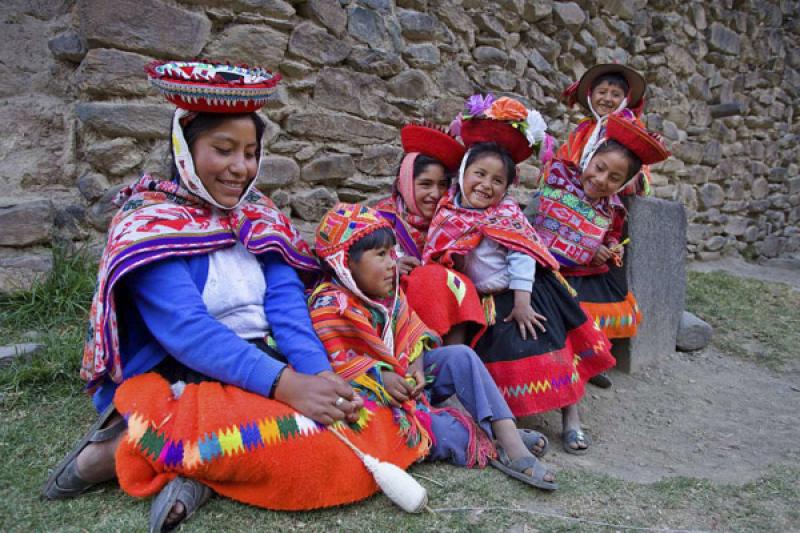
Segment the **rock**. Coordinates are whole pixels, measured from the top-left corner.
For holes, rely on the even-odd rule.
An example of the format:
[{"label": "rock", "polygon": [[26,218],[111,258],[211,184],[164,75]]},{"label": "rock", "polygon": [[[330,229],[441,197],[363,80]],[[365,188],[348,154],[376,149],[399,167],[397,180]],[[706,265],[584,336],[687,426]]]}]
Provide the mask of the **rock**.
[{"label": "rock", "polygon": [[727,241],[725,237],[717,235],[712,237],[706,241],[705,246],[706,251],[718,251],[723,248]]},{"label": "rock", "polygon": [[713,139],[706,144],[702,160],[702,164],[713,166],[717,165],[721,160],[722,156],[721,145],[716,139]]},{"label": "rock", "polygon": [[533,48],[527,58],[529,64],[533,67],[541,74],[547,74],[552,73],[554,69],[551,63],[544,58],[538,50],[534,49]]},{"label": "rock", "polygon": [[761,241],[755,243],[756,249],[760,255],[769,258],[773,258],[778,256],[781,250],[781,239],[776,235],[768,235]]},{"label": "rock", "polygon": [[407,46],[403,52],[403,57],[413,68],[431,69],[437,67],[441,62],[441,55],[438,47],[432,44],[426,43],[414,44]]},{"label": "rock", "polygon": [[751,188],[751,192],[752,198],[757,199],[765,199],[769,192],[769,183],[765,178],[761,177],[753,181]]},{"label": "rock", "polygon": [[48,47],[55,58],[74,63],[80,63],[87,52],[87,47],[80,37],[75,31],[70,29],[48,40]]},{"label": "rock", "polygon": [[126,186],[121,184],[108,189],[103,195],[87,212],[87,218],[90,224],[98,231],[105,232],[114,215],[119,208],[113,203],[120,190]]},{"label": "rock", "polygon": [[82,175],[79,179],[77,185],[79,190],[84,198],[90,202],[92,202],[100,198],[110,186],[109,182],[105,176],[96,172],[89,171]]},{"label": "rock", "polygon": [[0,368],[9,366],[15,361],[20,361],[29,359],[34,355],[40,352],[44,349],[44,345],[39,343],[24,343],[18,344],[0,346]]},{"label": "rock", "polygon": [[508,60],[508,54],[504,51],[494,47],[488,46],[478,46],[473,51],[473,55],[475,59],[479,64],[488,65],[494,65],[501,66],[505,65]]},{"label": "rock", "polygon": [[466,74],[460,66],[454,63],[449,63],[437,72],[436,77],[437,84],[444,90],[460,96],[468,96],[473,94],[474,88],[472,83],[469,79]]},{"label": "rock", "polygon": [[262,66],[272,70],[276,70],[284,58],[289,38],[286,34],[265,25],[234,25],[226,28],[205,48],[204,56],[218,61]]},{"label": "rock", "polygon": [[303,166],[301,174],[301,180],[313,183],[335,183],[346,179],[352,176],[355,172],[355,168],[352,157],[346,154],[323,154],[313,160],[309,163]]},{"label": "rock", "polygon": [[384,196],[388,196],[395,178],[392,176],[376,177],[355,175],[346,180],[343,185],[346,187],[360,191],[367,192],[380,192]]},{"label": "rock", "polygon": [[387,31],[382,17],[372,10],[363,8],[364,7],[356,6],[348,9],[349,18],[348,16],[347,30],[349,34],[357,40],[366,44],[374,46],[384,41],[387,37]]},{"label": "rock", "polygon": [[446,126],[450,124],[455,116],[463,110],[464,106],[463,98],[443,97],[433,101],[425,114],[426,118],[436,124],[440,124]]},{"label": "rock", "polygon": [[24,250],[8,249],[0,249],[0,295],[10,295],[22,291],[28,290],[38,281],[42,280],[52,271],[53,265],[52,253],[49,249],[29,248]]},{"label": "rock", "polygon": [[432,83],[429,77],[423,71],[411,69],[401,73],[389,80],[388,85],[390,92],[396,96],[412,100],[424,99],[430,96],[432,88]]},{"label": "rock", "polygon": [[314,89],[314,103],[326,108],[351,113],[370,119],[374,119],[386,105],[385,94],[385,82],[377,76],[353,72],[347,69],[326,67],[319,74],[317,83]]},{"label": "rock", "polygon": [[730,216],[724,228],[725,233],[732,236],[736,237],[744,235],[748,227],[750,220],[744,217],[738,216]]},{"label": "rock", "polygon": [[78,0],[78,9],[81,33],[90,48],[102,47],[115,48],[144,53],[150,55],[172,57],[195,57],[199,55],[206,43],[210,34],[211,23],[204,15],[158,0],[118,0],[114,2],[108,2],[104,0]]},{"label": "rock", "polygon": [[738,56],[740,54],[741,44],[739,35],[728,28],[717,22],[712,23],[708,32],[708,44],[711,49],[726,54]]},{"label": "rock", "polygon": [[713,328],[709,324],[688,311],[684,311],[679,322],[676,342],[676,346],[678,350],[686,352],[700,350],[706,347],[710,344],[713,334]]},{"label": "rock", "polygon": [[271,22],[288,20],[296,13],[292,5],[283,0],[181,0],[181,2],[195,5],[204,8],[221,8],[234,10],[241,15],[252,13],[264,16],[273,19]]},{"label": "rock", "polygon": [[726,103],[709,106],[709,110],[712,118],[714,119],[740,115],[742,114],[742,107],[740,103],[736,102],[729,102],[731,103]]},{"label": "rock", "polygon": [[399,10],[397,18],[401,28],[402,36],[411,41],[427,41],[436,40],[439,28],[439,24],[436,18],[429,14],[410,10]]},{"label": "rock", "polygon": [[553,6],[553,12],[555,21],[566,27],[573,33],[580,29],[580,28],[586,20],[586,16],[580,6],[574,2],[555,2]]},{"label": "rock", "polygon": [[533,1],[528,1],[524,2],[523,13],[523,18],[525,21],[533,23],[549,17],[552,13],[553,9],[553,0],[535,0]]},{"label": "rock", "polygon": [[782,183],[786,181],[788,174],[788,169],[784,167],[776,167],[769,170],[768,178],[767,178],[769,182],[778,183]]},{"label": "rock", "polygon": [[691,4],[691,9],[693,22],[696,29],[702,31],[707,28],[707,21],[705,11],[703,7],[702,3],[695,2]]},{"label": "rock", "polygon": [[354,47],[347,60],[348,64],[357,70],[385,78],[393,76],[401,72],[406,66],[403,62],[400,56],[394,53],[365,47]]},{"label": "rock", "polygon": [[600,4],[607,12],[626,20],[632,20],[636,14],[639,8],[634,0],[603,0]]},{"label": "rock", "polygon": [[81,63],[75,74],[75,82],[83,93],[94,98],[106,98],[110,96],[143,96],[149,94],[153,91],[143,72],[145,66],[153,59],[139,54],[111,49],[100,48],[90,50]]},{"label": "rock", "polygon": [[302,13],[307,17],[311,18],[332,32],[336,36],[341,37],[346,30],[348,18],[347,13],[338,0],[310,0],[303,5],[305,11]]},{"label": "rock", "polygon": [[289,51],[296,56],[307,60],[314,64],[331,65],[341,62],[347,57],[352,47],[345,42],[329,34],[326,30],[306,21],[296,26],[289,39]]},{"label": "rock", "polygon": [[725,198],[724,192],[721,186],[715,183],[705,183],[700,189],[699,193],[701,205],[706,209],[723,205]]},{"label": "rock", "polygon": [[326,140],[352,142],[356,144],[373,144],[377,142],[387,142],[395,139],[397,134],[396,129],[382,124],[342,114],[322,114],[315,112],[301,111],[288,116],[286,120],[285,131],[291,134],[301,137],[308,137]]},{"label": "rock", "polygon": [[137,139],[168,138],[169,134],[174,107],[167,105],[128,103],[123,104],[95,102],[86,102],[75,105],[75,113],[83,124],[109,137],[132,137]]},{"label": "rock", "polygon": [[645,197],[634,197],[629,201],[628,230],[631,242],[625,255],[625,269],[614,269],[614,275],[627,276],[627,285],[636,298],[644,319],[635,337],[615,343],[613,352],[619,368],[628,372],[636,371],[666,355],[673,352],[676,346],[678,326],[685,307],[686,280],[685,267],[686,243],[686,215],[680,203]]},{"label": "rock", "polygon": [[54,215],[54,207],[51,201],[42,199],[29,201],[8,207],[0,208],[0,228],[4,228],[0,235],[0,246],[21,247],[49,243],[52,237],[52,230]]},{"label": "rock", "polygon": [[85,149],[85,156],[87,161],[98,170],[107,172],[112,175],[122,175],[127,173],[137,167],[142,161],[143,157],[134,140],[126,138],[117,138],[112,140],[93,143],[89,144]]},{"label": "rock", "polygon": [[403,152],[401,148],[391,145],[383,144],[385,145],[371,145],[365,147],[361,158],[357,160],[356,165],[357,169],[365,174],[376,175],[395,175],[398,171]]},{"label": "rock", "polygon": [[294,214],[303,220],[317,222],[322,219],[326,212],[336,204],[337,200],[335,193],[328,189],[323,187],[319,187],[311,190],[300,191],[292,196],[290,203]]},{"label": "rock", "polygon": [[256,186],[263,190],[269,190],[280,187],[285,187],[291,185],[297,181],[300,175],[300,167],[292,158],[283,156],[273,155],[263,156],[260,162],[260,178]]}]

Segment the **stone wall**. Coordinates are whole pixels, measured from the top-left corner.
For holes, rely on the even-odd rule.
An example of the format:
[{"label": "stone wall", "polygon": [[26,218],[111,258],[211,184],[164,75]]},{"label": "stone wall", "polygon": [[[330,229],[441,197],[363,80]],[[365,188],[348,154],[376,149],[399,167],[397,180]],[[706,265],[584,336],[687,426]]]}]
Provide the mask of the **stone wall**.
[{"label": "stone wall", "polygon": [[[0,119],[6,127],[0,141],[0,291],[25,282],[50,267],[49,248],[60,241],[97,247],[112,212],[111,200],[117,190],[143,172],[165,173],[168,163],[167,139],[171,110],[148,87],[141,67],[151,59],[205,57],[262,65],[280,71],[286,79],[275,101],[262,112],[267,122],[264,190],[307,231],[337,199],[356,202],[386,194],[401,156],[397,129],[406,121],[421,118],[445,125],[460,110],[464,98],[477,90],[516,95],[543,112],[557,138],[563,138],[580,115],[558,102],[560,91],[595,62],[621,61],[644,73],[649,83],[647,124],[664,132],[676,157],[654,169],[655,195],[681,201],[688,211],[688,256],[705,260],[729,253],[768,257],[800,250],[800,153],[797,149],[800,76],[800,3],[788,0],[726,0],[711,2],[671,0],[611,0],[568,2],[508,0],[306,0],[6,0],[0,7],[4,39],[0,40]],[[524,204],[539,169],[529,165],[522,168],[522,185],[515,193]]]}]

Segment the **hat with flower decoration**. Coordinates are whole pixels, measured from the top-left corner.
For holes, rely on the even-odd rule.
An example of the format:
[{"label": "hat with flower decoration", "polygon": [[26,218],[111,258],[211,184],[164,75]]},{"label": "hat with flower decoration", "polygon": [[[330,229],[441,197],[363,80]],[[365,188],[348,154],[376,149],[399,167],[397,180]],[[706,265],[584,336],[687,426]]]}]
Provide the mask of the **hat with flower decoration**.
[{"label": "hat with flower decoration", "polygon": [[651,165],[667,159],[671,154],[664,144],[661,138],[657,133],[649,131],[634,121],[627,119],[619,114],[613,114],[608,117],[605,139],[610,140],[615,140],[626,147],[638,157],[643,165]]},{"label": "hat with flower decoration", "polygon": [[275,92],[281,76],[262,68],[197,61],[153,61],[144,68],[150,82],[171,102],[180,108],[195,112],[228,113],[247,113],[260,109]]},{"label": "hat with flower decoration", "polygon": [[474,95],[467,100],[464,111],[461,115],[460,134],[466,148],[481,142],[496,142],[508,151],[515,163],[519,163],[531,157],[535,148],[546,144],[549,137],[546,133],[547,125],[540,113],[535,110],[529,110],[519,101],[509,97],[494,98],[491,93],[485,96]]}]

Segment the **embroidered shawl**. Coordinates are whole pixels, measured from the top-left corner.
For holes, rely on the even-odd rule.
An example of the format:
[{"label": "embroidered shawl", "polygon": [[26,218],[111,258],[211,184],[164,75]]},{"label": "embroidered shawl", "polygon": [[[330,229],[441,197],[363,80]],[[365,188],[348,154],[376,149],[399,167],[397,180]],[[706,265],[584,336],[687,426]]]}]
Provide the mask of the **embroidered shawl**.
[{"label": "embroidered shawl", "polygon": [[601,244],[619,240],[619,235],[614,234],[616,228],[620,226],[627,214],[617,194],[595,201],[587,199],[580,183],[580,170],[569,161],[555,160],[544,179],[544,183],[540,190],[538,209],[532,223],[542,241],[561,264],[570,267],[589,264]]},{"label": "embroidered shawl", "polygon": [[123,380],[114,296],[115,284],[127,273],[141,266],[169,257],[208,254],[216,250],[232,246],[238,241],[254,254],[276,251],[292,266],[302,271],[317,273],[319,266],[308,246],[286,216],[278,210],[270,200],[256,190],[251,190],[240,207],[226,211],[215,209],[176,183],[157,179],[146,175],[133,185],[123,190],[117,199],[120,209],[112,220],[108,233],[107,243],[100,261],[96,290],[90,312],[90,321],[84,348],[81,376],[88,382],[87,389],[92,390],[107,374],[116,384]]},{"label": "embroidered shawl", "polygon": [[441,201],[430,227],[423,257],[424,263],[438,262],[448,267],[453,267],[453,255],[465,255],[477,247],[483,238],[489,238],[505,247],[531,256],[541,265],[554,270],[559,270],[558,262],[550,253],[524,215],[515,200],[507,195],[497,205],[481,210],[467,209],[456,205],[454,200],[456,189],[451,189]]}]

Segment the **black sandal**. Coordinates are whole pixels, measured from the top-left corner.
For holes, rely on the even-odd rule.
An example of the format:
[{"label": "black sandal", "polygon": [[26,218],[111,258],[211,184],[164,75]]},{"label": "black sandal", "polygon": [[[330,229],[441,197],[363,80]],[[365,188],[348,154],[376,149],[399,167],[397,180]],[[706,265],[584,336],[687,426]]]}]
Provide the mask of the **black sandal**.
[{"label": "black sandal", "polygon": [[[207,486],[195,480],[178,476],[169,482],[160,492],[151,505],[150,520],[150,533],[159,533],[172,530],[190,518],[201,506],[207,502],[213,491]],[[184,507],[184,514],[182,518],[167,526],[164,525],[174,505],[180,501]]]},{"label": "black sandal", "polygon": [[[553,491],[558,489],[558,485],[556,481],[548,481],[543,478],[550,471],[535,456],[525,456],[512,461],[508,456],[504,449],[498,445],[496,447],[499,458],[490,460],[490,465],[511,477],[542,490]],[[527,469],[533,469],[533,475],[524,474]]]},{"label": "black sandal", "polygon": [[80,495],[97,483],[85,481],[78,475],[76,458],[89,444],[108,441],[116,437],[126,429],[126,422],[122,418],[116,423],[106,428],[102,427],[112,416],[115,412],[113,404],[100,414],[95,422],[74,447],[54,469],[44,484],[42,491],[42,499],[52,500],[72,498]]}]

